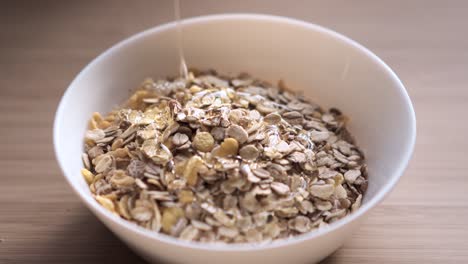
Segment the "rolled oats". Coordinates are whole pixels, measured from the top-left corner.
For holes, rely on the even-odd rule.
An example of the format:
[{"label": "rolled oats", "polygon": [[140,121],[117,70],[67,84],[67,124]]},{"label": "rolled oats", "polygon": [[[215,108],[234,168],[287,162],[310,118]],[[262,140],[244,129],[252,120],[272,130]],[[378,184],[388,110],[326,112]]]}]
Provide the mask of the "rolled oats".
[{"label": "rolled oats", "polygon": [[367,170],[363,154],[355,145],[346,126],[347,118],[337,109],[324,110],[317,105],[286,90],[287,86],[280,81],[279,89],[265,82],[256,80],[245,74],[232,78],[221,77],[211,72],[199,72],[186,79],[153,80],[147,79],[122,108],[103,116],[94,112],[84,138],[85,150],[82,156],[84,167],[81,172],[94,197],[101,205],[119,216],[145,228],[190,241],[236,243],[269,241],[285,238],[314,230],[336,221],[355,211],[360,207],[367,184]]},{"label": "rolled oats", "polygon": [[326,200],[334,193],[334,186],[331,184],[325,184],[323,185],[312,185],[309,189],[310,194],[316,197]]},{"label": "rolled oats", "polygon": [[260,168],[257,168],[251,171],[258,177],[263,178],[261,179],[266,179],[270,177],[271,177],[271,176],[270,172],[264,169]]},{"label": "rolled oats", "polygon": [[192,241],[196,239],[200,232],[198,231],[200,230],[191,225],[188,226],[186,226],[184,230],[180,233],[180,239],[185,240]]},{"label": "rolled oats", "polygon": [[310,226],[311,222],[309,218],[305,216],[299,215],[293,219],[289,220],[288,225],[289,228],[293,230],[297,231],[301,233],[304,233],[310,230],[311,227]]},{"label": "rolled oats", "polygon": [[345,180],[350,183],[354,183],[361,174],[361,171],[359,170],[348,170],[344,175]]},{"label": "rolled oats", "polygon": [[281,195],[285,195],[289,193],[290,191],[290,189],[288,185],[278,182],[272,182],[271,185],[271,189],[277,193],[277,194]]},{"label": "rolled oats", "polygon": [[87,153],[82,153],[82,160],[85,167],[85,169],[89,170],[90,168],[91,170],[91,166],[89,156]]},{"label": "rolled oats", "polygon": [[235,139],[238,143],[242,144],[246,142],[248,138],[248,134],[245,130],[245,129],[238,125],[232,124],[234,125],[232,125],[226,129],[226,135]]},{"label": "rolled oats", "polygon": [[172,143],[176,146],[180,146],[183,145],[189,141],[189,137],[185,134],[181,133],[176,133],[172,139]]},{"label": "rolled oats", "polygon": [[253,145],[246,145],[239,150],[239,154],[243,159],[250,160],[254,160],[258,157],[260,153],[258,149]]}]

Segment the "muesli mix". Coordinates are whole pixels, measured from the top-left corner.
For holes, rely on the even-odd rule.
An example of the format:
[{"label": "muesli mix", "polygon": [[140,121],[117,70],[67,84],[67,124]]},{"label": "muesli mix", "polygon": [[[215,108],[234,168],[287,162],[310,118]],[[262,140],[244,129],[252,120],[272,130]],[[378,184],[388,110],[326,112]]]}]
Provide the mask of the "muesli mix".
[{"label": "muesli mix", "polygon": [[289,91],[282,81],[276,86],[255,79],[246,74],[233,77],[221,76],[212,71],[190,73],[188,79],[145,80],[124,105],[104,116],[94,112],[85,136],[82,173],[94,197],[101,205],[121,217],[153,231],[191,241],[235,243],[269,241],[293,236],[315,230],[344,217],[359,208],[367,186],[367,172],[363,154],[356,146],[346,127],[347,117],[334,107],[326,111],[316,104]]}]

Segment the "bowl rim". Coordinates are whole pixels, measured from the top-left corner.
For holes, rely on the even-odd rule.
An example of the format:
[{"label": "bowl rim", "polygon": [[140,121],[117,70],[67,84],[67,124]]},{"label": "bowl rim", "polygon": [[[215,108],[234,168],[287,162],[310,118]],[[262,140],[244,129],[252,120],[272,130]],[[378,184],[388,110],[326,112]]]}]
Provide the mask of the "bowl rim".
[{"label": "bowl rim", "polygon": [[380,67],[389,75],[401,94],[404,102],[409,111],[410,117],[410,141],[402,154],[402,161],[392,174],[389,181],[366,203],[361,206],[357,211],[323,228],[286,239],[275,240],[270,242],[226,244],[222,243],[209,243],[186,241],[160,233],[148,230],[115,215],[96,202],[94,198],[80,189],[71,179],[74,175],[67,175],[64,162],[59,154],[58,134],[61,126],[60,118],[63,114],[66,102],[70,97],[70,89],[91,69],[93,65],[111,56],[122,48],[130,45],[144,37],[175,28],[176,22],[170,22],[150,28],[129,37],[108,48],[85,66],[68,86],[61,99],[55,114],[53,130],[53,139],[55,155],[63,175],[72,188],[89,209],[128,231],[152,240],[156,240],[175,246],[185,247],[195,250],[241,252],[265,250],[288,246],[321,237],[332,232],[336,231],[357,220],[382,201],[390,192],[402,176],[408,164],[413,153],[416,139],[416,118],[412,103],[404,86],[393,70],[371,51],[355,41],[330,29],[308,22],[292,18],[265,14],[245,13],[226,13],[188,18],[181,21],[185,25],[229,20],[233,21],[272,22],[292,25],[327,35],[335,40],[350,46],[369,58]]}]

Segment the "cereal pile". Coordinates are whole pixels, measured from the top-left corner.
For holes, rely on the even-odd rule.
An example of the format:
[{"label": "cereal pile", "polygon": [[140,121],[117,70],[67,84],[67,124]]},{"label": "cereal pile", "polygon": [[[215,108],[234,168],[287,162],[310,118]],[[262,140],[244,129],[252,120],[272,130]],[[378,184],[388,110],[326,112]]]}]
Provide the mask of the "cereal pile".
[{"label": "cereal pile", "polygon": [[95,199],[106,208],[121,217],[148,229],[190,241],[235,243],[269,241],[297,235],[317,229],[344,217],[358,208],[367,187],[367,173],[363,155],[355,145],[346,127],[347,118],[337,109],[324,110],[317,105],[288,91],[281,81],[277,87],[244,74],[234,77],[224,77],[209,71],[190,73],[189,79],[145,80],[124,105],[103,117],[97,113],[93,114],[85,139],[82,173]]}]

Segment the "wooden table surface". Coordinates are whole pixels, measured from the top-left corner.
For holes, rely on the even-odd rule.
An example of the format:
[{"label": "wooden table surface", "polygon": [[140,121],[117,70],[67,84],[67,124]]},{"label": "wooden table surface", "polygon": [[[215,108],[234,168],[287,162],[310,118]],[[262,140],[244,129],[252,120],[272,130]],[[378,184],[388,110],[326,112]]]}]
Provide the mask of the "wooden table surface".
[{"label": "wooden table surface", "polygon": [[[373,211],[366,222],[341,249],[327,259],[324,263],[468,263],[468,143],[467,139],[468,89],[468,1],[411,0],[373,1],[324,0],[318,1],[214,1],[185,1],[181,2],[183,17],[226,12],[258,12],[294,17],[326,26],[351,37],[371,49],[394,69],[406,86],[416,109],[418,132],[415,153],[403,178],[389,197]],[[0,263],[143,263],[141,259],[133,253],[97,220],[81,203],[63,178],[55,160],[52,143],[52,126],[55,109],[63,92],[74,77],[90,60],[118,41],[149,27],[172,20],[172,1],[58,1],[0,1],[0,259]]]}]

